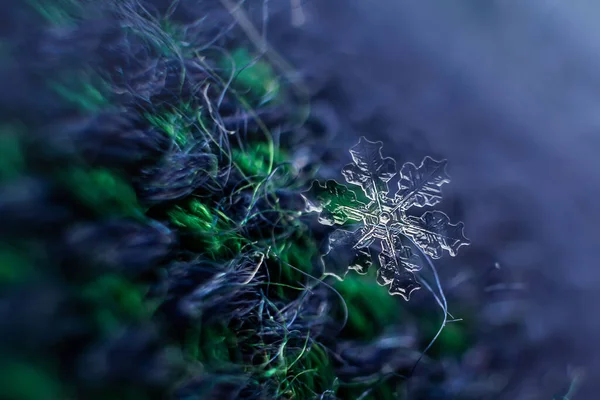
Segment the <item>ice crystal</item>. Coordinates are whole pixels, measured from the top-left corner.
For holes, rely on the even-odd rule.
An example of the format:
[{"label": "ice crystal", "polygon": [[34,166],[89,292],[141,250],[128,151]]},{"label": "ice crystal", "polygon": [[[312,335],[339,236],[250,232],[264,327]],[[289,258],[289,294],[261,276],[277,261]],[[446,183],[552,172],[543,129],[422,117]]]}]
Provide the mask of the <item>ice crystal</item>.
[{"label": "ice crystal", "polygon": [[414,275],[422,266],[421,257],[413,251],[417,245],[421,253],[434,259],[441,258],[444,249],[453,257],[461,246],[470,244],[463,234],[463,223],[452,224],[446,214],[440,211],[427,211],[419,217],[408,215],[407,210],[414,207],[436,206],[442,198],[441,186],[451,180],[445,171],[446,161],[437,161],[427,156],[418,167],[411,163],[405,163],[399,173],[398,189],[394,195],[390,195],[388,182],[397,174],[396,163],[392,158],[383,158],[381,151],[383,143],[370,141],[361,136],[359,143],[350,149],[353,162],[342,169],[342,173],[348,184],[362,187],[362,192],[353,190],[333,180],[329,180],[323,185],[315,180],[305,195],[308,211],[319,212],[319,222],[326,225],[345,225],[360,224],[356,230],[336,229],[330,236],[327,250],[324,256],[331,256],[334,250],[339,249],[329,266],[342,263],[341,268],[325,271],[341,280],[350,269],[364,275],[372,263],[371,249],[377,245],[379,268],[376,281],[382,286],[389,285],[389,294],[400,295],[408,301],[412,292],[421,288]]}]

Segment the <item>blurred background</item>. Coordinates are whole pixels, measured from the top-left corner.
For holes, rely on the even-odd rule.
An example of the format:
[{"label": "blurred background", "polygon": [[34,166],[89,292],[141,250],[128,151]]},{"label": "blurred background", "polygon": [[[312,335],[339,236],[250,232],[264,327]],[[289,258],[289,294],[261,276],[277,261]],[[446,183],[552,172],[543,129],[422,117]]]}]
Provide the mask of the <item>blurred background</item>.
[{"label": "blurred background", "polygon": [[[600,4],[594,1],[400,0],[113,0],[6,0],[0,24],[0,394],[11,400],[118,399],[419,399],[594,400],[600,392],[600,270],[598,264],[600,213],[596,208],[600,194]],[[454,322],[449,324],[426,355],[421,354],[436,333],[443,316],[431,293],[418,290],[408,303],[376,284],[373,275],[349,274],[343,282],[320,282],[319,245],[327,242],[328,229],[306,214],[299,193],[313,177],[342,181],[341,168],[352,160],[348,151],[361,137],[384,142],[383,156],[418,164],[426,156],[447,160],[451,183],[443,186],[443,201],[436,207],[463,224],[471,245],[435,262]]]},{"label": "blurred background", "polygon": [[590,399],[597,397],[600,372],[600,319],[595,309],[600,303],[600,271],[598,261],[600,211],[596,207],[600,193],[600,34],[597,23],[600,6],[594,1],[569,2],[546,0],[526,1],[348,1],[326,0],[305,2],[301,7],[307,21],[301,26],[292,28],[286,14],[273,22],[270,37],[275,48],[282,51],[306,75],[316,95],[338,115],[339,143],[342,165],[349,157],[342,152],[361,135],[384,142],[384,153],[399,161],[419,162],[427,154],[447,158],[452,181],[443,191],[454,199],[442,202],[442,208],[465,221],[465,231],[473,245],[444,267],[450,276],[465,268],[483,273],[496,265],[507,274],[505,288],[492,288],[488,293],[495,293],[486,306],[490,324],[500,326],[510,317],[524,326],[513,336],[498,337],[498,346],[515,355],[512,366],[519,378],[504,396],[512,399],[551,398],[562,381],[576,368],[585,368],[585,384],[573,398]]}]

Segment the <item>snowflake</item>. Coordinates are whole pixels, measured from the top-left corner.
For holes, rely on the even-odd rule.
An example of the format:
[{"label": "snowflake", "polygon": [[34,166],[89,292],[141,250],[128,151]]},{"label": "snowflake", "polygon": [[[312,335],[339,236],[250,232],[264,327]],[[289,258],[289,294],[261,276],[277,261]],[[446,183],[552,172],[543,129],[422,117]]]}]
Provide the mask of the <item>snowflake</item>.
[{"label": "snowflake", "polygon": [[328,248],[324,256],[329,258],[327,274],[343,279],[350,269],[365,275],[372,263],[371,248],[378,244],[378,257],[380,266],[377,275],[377,281],[381,286],[389,285],[389,294],[400,295],[408,301],[412,292],[420,288],[414,274],[421,269],[421,258],[412,251],[416,245],[423,254],[435,259],[440,258],[445,249],[453,257],[461,246],[470,244],[463,234],[463,223],[451,224],[448,216],[440,211],[427,211],[419,217],[407,215],[407,210],[412,207],[434,206],[440,202],[442,197],[441,186],[450,181],[445,169],[446,161],[436,161],[429,157],[425,158],[419,167],[411,163],[404,164],[399,174],[398,189],[394,196],[390,198],[388,182],[396,175],[396,162],[391,158],[383,158],[381,152],[383,142],[373,142],[361,137],[357,145],[349,149],[354,162],[343,168],[342,173],[349,184],[360,186],[362,191],[354,191],[334,180],[327,181],[324,186],[315,180],[304,196],[308,211],[319,212],[319,222],[325,225],[347,225],[361,223],[357,230],[336,229],[329,237]]}]

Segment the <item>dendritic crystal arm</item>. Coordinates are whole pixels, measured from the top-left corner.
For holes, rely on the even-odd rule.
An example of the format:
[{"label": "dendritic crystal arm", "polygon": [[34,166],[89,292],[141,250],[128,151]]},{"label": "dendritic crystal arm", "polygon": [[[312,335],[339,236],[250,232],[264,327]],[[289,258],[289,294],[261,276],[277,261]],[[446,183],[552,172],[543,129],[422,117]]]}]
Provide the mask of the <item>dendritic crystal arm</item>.
[{"label": "dendritic crystal arm", "polygon": [[308,211],[319,212],[320,222],[326,225],[341,225],[350,220],[357,222],[361,221],[369,215],[365,204],[357,199],[356,193],[350,190],[344,185],[338,183],[334,180],[328,180],[323,187],[318,181],[314,181],[308,190],[303,196],[306,202]]},{"label": "dendritic crystal arm", "polygon": [[413,206],[420,207],[437,205],[442,199],[441,185],[451,182],[445,170],[446,161],[436,161],[429,157],[426,157],[418,168],[413,163],[407,163],[402,167],[398,184],[399,189],[395,196],[396,205],[395,209],[405,210]]},{"label": "dendritic crystal arm", "polygon": [[341,171],[348,183],[361,186],[366,196],[373,201],[378,201],[389,192],[388,183],[396,174],[396,164],[394,160],[390,158],[383,158],[381,154],[382,142],[371,142],[361,137],[358,144],[353,147],[350,151],[354,163],[347,166]]},{"label": "dendritic crystal arm", "polygon": [[451,224],[447,215],[440,211],[428,211],[419,218],[415,217],[408,217],[405,223],[394,224],[393,229],[396,234],[400,234],[409,237],[424,253],[433,258],[441,258],[443,250],[447,250],[451,256],[456,256],[459,247],[470,244],[463,232],[464,224],[460,222],[456,224]]}]

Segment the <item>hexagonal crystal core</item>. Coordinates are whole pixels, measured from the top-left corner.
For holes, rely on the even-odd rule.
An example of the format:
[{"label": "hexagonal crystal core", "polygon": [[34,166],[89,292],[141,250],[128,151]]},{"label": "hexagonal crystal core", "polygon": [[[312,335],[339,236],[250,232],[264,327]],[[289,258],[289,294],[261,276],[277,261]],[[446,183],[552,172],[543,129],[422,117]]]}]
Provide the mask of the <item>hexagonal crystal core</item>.
[{"label": "hexagonal crystal core", "polygon": [[379,214],[379,223],[386,224],[391,220],[391,216],[390,213],[386,212],[381,212],[383,213]]}]

